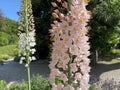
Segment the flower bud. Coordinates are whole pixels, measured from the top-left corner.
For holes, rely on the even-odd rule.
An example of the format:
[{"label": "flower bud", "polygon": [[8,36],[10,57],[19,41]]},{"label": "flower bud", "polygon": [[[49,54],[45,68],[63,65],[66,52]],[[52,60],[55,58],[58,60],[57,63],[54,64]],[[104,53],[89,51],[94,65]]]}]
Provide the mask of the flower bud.
[{"label": "flower bud", "polygon": [[55,2],[51,2],[52,6],[54,7],[58,7],[56,3]]}]

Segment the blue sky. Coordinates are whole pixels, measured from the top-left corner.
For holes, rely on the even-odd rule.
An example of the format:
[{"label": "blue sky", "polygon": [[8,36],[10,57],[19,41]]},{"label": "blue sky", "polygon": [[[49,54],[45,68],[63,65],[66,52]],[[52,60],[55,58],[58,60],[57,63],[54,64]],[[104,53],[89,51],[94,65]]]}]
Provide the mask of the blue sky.
[{"label": "blue sky", "polygon": [[13,20],[18,21],[18,17],[19,18],[17,14],[17,13],[20,9],[20,0],[1,0],[0,4],[0,8],[3,14],[3,16],[7,17]]}]

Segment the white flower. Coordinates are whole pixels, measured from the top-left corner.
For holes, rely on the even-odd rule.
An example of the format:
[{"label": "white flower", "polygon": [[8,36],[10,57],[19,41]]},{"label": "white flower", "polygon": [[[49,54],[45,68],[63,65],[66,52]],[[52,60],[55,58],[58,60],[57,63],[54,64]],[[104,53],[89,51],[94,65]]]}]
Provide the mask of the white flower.
[{"label": "white flower", "polygon": [[30,42],[30,46],[33,47],[37,44],[34,42]]},{"label": "white flower", "polygon": [[31,53],[33,54],[37,51],[35,49],[31,49]]},{"label": "white flower", "polygon": [[19,63],[22,64],[23,62],[23,60],[20,60]]},{"label": "white flower", "polygon": [[23,55],[26,56],[26,52],[25,51]]},{"label": "white flower", "polygon": [[32,60],[36,60],[36,59],[33,55],[32,58],[31,56]]},{"label": "white flower", "polygon": [[27,58],[31,61],[32,61],[32,58],[31,57]]},{"label": "white flower", "polygon": [[21,60],[25,60],[25,57],[21,57],[20,61]]},{"label": "white flower", "polygon": [[30,46],[26,46],[26,49],[29,50],[30,50]]},{"label": "white flower", "polygon": [[25,64],[25,67],[28,67],[28,64]]}]

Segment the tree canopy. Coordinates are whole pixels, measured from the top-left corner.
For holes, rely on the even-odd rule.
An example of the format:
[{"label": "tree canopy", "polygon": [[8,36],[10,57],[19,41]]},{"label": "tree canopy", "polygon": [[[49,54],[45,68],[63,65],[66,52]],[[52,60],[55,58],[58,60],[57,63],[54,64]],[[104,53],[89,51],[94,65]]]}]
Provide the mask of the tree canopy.
[{"label": "tree canopy", "polygon": [[91,51],[94,52],[97,48],[103,55],[104,53],[105,52],[109,52],[111,48],[115,47],[119,42],[119,34],[116,28],[117,27],[120,20],[120,1],[118,0],[91,0],[90,5],[89,3],[88,9],[92,11],[92,18],[90,22],[89,23],[90,27],[91,26],[90,34],[89,32],[90,37]]},{"label": "tree canopy", "polygon": [[13,44],[17,43],[18,38],[17,35],[17,31],[18,23],[15,21],[8,18],[5,18],[2,14],[2,12],[0,12],[0,43],[1,41],[0,46],[8,45],[9,44]]},{"label": "tree canopy", "polygon": [[39,58],[43,58],[44,59],[48,57],[50,51],[49,50],[49,42],[50,44],[49,34],[48,30],[51,28],[50,25],[52,21],[51,12],[52,8],[51,4],[51,0],[32,0],[32,4],[33,14],[35,21],[36,37],[36,45],[37,43],[36,48],[36,56],[39,60]]}]

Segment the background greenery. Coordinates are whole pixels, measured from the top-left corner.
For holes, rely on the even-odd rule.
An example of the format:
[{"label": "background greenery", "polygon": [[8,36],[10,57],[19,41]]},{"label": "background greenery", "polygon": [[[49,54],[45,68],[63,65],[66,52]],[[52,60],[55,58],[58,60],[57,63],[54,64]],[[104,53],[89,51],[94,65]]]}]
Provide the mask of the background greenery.
[{"label": "background greenery", "polygon": [[[31,80],[31,86],[32,84],[31,89],[32,90],[51,90],[51,86],[48,80],[48,79],[45,78],[39,75],[34,75]],[[13,82],[13,84],[11,84],[8,88],[7,82],[3,80],[1,80],[0,83],[0,90],[28,90],[28,88],[27,81],[23,80],[22,82]]]},{"label": "background greenery", "polygon": [[18,51],[17,45],[9,45],[5,46],[1,46],[0,49],[0,61],[5,60],[12,58],[16,55],[17,55]]},{"label": "background greenery", "polygon": [[17,50],[18,52],[17,46],[18,40],[17,31],[18,23],[17,22],[12,20],[8,18],[6,18],[2,15],[2,11],[0,14],[0,61],[10,59],[8,58],[13,58],[16,54],[17,56]]},{"label": "background greenery", "polygon": [[[98,56],[102,57],[111,51],[116,48],[119,49],[120,47],[120,0],[91,0],[91,1],[87,7],[87,9],[91,11],[92,13],[92,17],[89,23],[89,25],[91,28],[91,29],[88,36],[90,37],[90,40],[89,40],[91,48],[90,50],[91,52],[91,57],[97,57],[95,56],[96,51],[98,52]],[[32,0],[32,3],[33,13],[35,21],[36,37],[36,42],[37,44],[35,48],[36,48],[36,52],[35,54],[38,60],[41,59],[48,59],[50,54],[50,43],[49,30],[51,27],[50,25],[53,21],[54,20],[51,14],[51,13],[53,10],[53,8],[50,2],[55,0]],[[4,17],[0,11],[0,47],[8,45],[12,45],[17,43],[18,41],[17,30],[18,24],[17,22]],[[94,61],[96,61],[92,59],[97,59],[95,58],[90,58]]]}]

